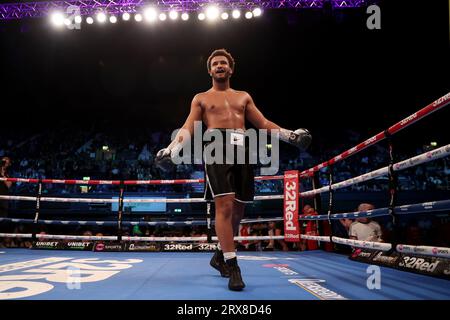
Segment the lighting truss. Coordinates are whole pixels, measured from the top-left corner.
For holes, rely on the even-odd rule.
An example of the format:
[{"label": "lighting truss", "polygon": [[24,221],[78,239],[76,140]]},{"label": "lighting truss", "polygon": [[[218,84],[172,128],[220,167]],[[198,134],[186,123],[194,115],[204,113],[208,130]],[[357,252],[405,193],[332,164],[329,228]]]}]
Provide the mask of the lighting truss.
[{"label": "lighting truss", "polygon": [[52,12],[56,10],[66,12],[72,6],[78,8],[80,16],[92,15],[102,11],[108,14],[133,13],[140,12],[145,6],[152,5],[157,7],[159,11],[168,11],[173,10],[186,12],[203,10],[207,5],[214,4],[218,5],[222,10],[245,9],[250,10],[256,7],[263,9],[289,9],[322,8],[327,1],[335,8],[353,8],[366,6],[377,1],[369,0],[287,0],[282,1],[268,0],[254,0],[250,1],[238,0],[223,0],[219,1],[205,0],[163,0],[159,1],[137,0],[92,0],[72,1],[49,1],[0,4],[0,20],[10,20],[28,18],[33,18],[47,16]]}]

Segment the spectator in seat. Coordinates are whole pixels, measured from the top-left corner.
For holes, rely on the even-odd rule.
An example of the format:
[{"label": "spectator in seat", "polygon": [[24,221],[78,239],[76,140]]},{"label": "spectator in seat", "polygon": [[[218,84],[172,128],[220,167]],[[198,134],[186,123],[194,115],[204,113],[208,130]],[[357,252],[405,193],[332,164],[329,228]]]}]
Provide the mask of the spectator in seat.
[{"label": "spectator in seat", "polygon": [[[350,239],[360,240],[365,241],[379,242],[383,242],[382,237],[382,233],[380,225],[376,222],[366,217],[364,218],[357,218],[356,221],[351,224],[349,230],[349,235]],[[358,211],[368,211],[374,209],[374,205],[367,203],[361,203],[358,207]]]},{"label": "spectator in seat", "polygon": [[[272,251],[274,250],[278,250],[289,251],[289,249],[286,243],[283,239],[273,239],[269,240],[268,245],[263,249],[266,250]],[[279,236],[283,235],[284,232],[283,227],[283,222],[278,223],[274,221],[272,221],[268,223],[268,228],[267,235],[270,236]]]}]

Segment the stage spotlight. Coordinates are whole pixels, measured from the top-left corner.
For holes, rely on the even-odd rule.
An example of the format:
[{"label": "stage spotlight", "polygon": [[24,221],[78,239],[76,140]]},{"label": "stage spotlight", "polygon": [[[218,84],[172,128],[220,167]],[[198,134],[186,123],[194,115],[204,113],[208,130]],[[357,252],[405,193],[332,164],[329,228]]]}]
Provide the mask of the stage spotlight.
[{"label": "stage spotlight", "polygon": [[82,22],[82,17],[80,16],[76,16],[74,20],[76,24],[77,23],[78,24]]},{"label": "stage spotlight", "polygon": [[64,23],[64,17],[62,13],[58,12],[52,14],[51,19],[52,23],[56,26],[62,26]]},{"label": "stage spotlight", "polygon": [[263,11],[259,8],[255,8],[252,12],[254,17],[256,17],[261,16],[262,12]]},{"label": "stage spotlight", "polygon": [[157,20],[157,10],[151,7],[146,9],[145,8],[144,14],[146,21],[151,22],[153,22]]},{"label": "stage spotlight", "polygon": [[199,13],[198,15],[198,19],[201,21],[205,20],[206,17],[204,13]]},{"label": "stage spotlight", "polygon": [[219,16],[219,10],[217,6],[209,6],[206,10],[206,17],[211,21],[216,20]]},{"label": "stage spotlight", "polygon": [[236,19],[240,18],[241,14],[239,10],[236,9],[232,11],[232,16],[235,20]]},{"label": "stage spotlight", "polygon": [[173,10],[171,12],[170,10],[169,17],[171,20],[176,20],[178,17],[178,12],[177,12]]},{"label": "stage spotlight", "polygon": [[70,19],[66,18],[65,20],[64,18],[64,24],[67,26],[69,26],[71,23]]},{"label": "stage spotlight", "polygon": [[128,12],[124,12],[126,13],[123,13],[122,18],[124,21],[129,21],[130,19],[130,14]]},{"label": "stage spotlight", "polygon": [[105,14],[101,12],[102,13],[98,13],[97,16],[97,21],[100,23],[104,23],[106,20],[106,16]]},{"label": "stage spotlight", "polygon": [[189,17],[188,13],[183,13],[181,16],[181,17],[183,21],[186,21],[190,18]]},{"label": "stage spotlight", "polygon": [[143,20],[142,15],[138,13],[139,14],[136,14],[134,18],[135,18],[135,21],[140,22]]},{"label": "stage spotlight", "polygon": [[94,19],[92,17],[88,17],[86,20],[87,23],[89,24],[93,24],[94,23]]},{"label": "stage spotlight", "polygon": [[167,19],[167,15],[165,13],[161,13],[159,16],[159,18],[161,21],[165,21]]},{"label": "stage spotlight", "polygon": [[227,20],[229,17],[228,13],[224,12],[221,14],[221,15],[222,20]]},{"label": "stage spotlight", "polygon": [[109,21],[111,22],[109,23],[115,24],[117,21],[117,17],[115,16],[110,16]]},{"label": "stage spotlight", "polygon": [[246,12],[245,15],[246,20],[247,19],[251,19],[253,16],[252,12]]}]

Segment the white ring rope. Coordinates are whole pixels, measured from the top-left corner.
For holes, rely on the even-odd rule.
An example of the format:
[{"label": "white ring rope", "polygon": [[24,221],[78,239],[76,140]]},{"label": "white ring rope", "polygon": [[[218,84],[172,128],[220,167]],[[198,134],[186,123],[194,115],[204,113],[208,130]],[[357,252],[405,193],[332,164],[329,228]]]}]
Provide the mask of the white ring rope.
[{"label": "white ring rope", "polygon": [[[427,256],[450,258],[450,248],[443,247],[417,246],[400,244],[395,247],[397,252],[415,253]],[[388,243],[356,240],[332,236],[331,238],[333,242],[345,245],[361,248],[384,251],[388,251],[392,249],[392,244]],[[123,236],[121,241],[138,241],[161,242],[184,242],[207,241],[207,237],[147,237]],[[107,240],[118,241],[118,236],[90,236],[60,235],[37,234],[36,237],[40,242],[43,239],[70,240],[95,240],[100,241]],[[238,241],[248,240],[246,241],[271,240],[284,240],[285,236],[236,236],[233,240]],[[301,235],[301,238],[307,240],[313,240],[325,242],[331,242],[330,237],[326,236]],[[0,233],[0,237],[17,238],[32,238],[32,234]],[[218,241],[217,237],[213,236],[212,241]]]},{"label": "white ring rope", "polygon": [[303,239],[310,240],[315,240],[325,242],[330,242],[330,237],[328,236],[321,236],[307,235],[303,235],[303,234],[299,236]]},{"label": "white ring rope", "polygon": [[[156,199],[150,198],[144,198],[138,199],[132,198],[134,199],[123,199],[123,203],[204,203],[209,201],[202,198],[189,198],[167,199],[160,198]],[[58,202],[81,203],[115,203],[119,201],[115,199],[101,198],[75,198],[53,197],[41,197],[40,200],[42,202]],[[24,196],[10,196],[0,195],[0,199],[11,200],[36,201],[38,197]],[[283,199],[284,195],[270,195],[266,196],[255,196],[253,200],[264,200]]]},{"label": "white ring rope", "polygon": [[[209,240],[205,236],[199,237],[148,237],[126,236],[122,236],[122,241],[140,241],[163,242],[180,242],[201,241],[205,241]],[[118,240],[118,236],[88,236],[66,235],[35,234],[37,239],[48,239],[71,240],[96,240],[100,241],[105,240]],[[280,240],[284,239],[284,236],[238,236],[234,237],[234,241],[251,240]],[[4,233],[0,233],[0,237],[17,238],[32,238],[32,234]],[[214,235],[211,240],[217,241],[219,239]]]},{"label": "white ring rope", "polygon": [[283,217],[275,217],[273,218],[269,218],[251,219],[242,219],[240,223],[243,224],[248,223],[265,222],[269,222],[284,221]]},{"label": "white ring rope", "polygon": [[27,234],[10,233],[0,233],[0,237],[11,238],[32,238],[32,234],[27,233]]},{"label": "white ring rope", "polygon": [[[439,148],[416,156],[402,161],[395,164],[393,166],[394,171],[398,171],[402,170],[421,164],[442,158],[450,155],[450,143],[444,146]],[[387,166],[368,173],[336,183],[331,185],[331,189],[335,190],[346,187],[356,184],[374,179],[379,177],[387,175],[389,171],[389,167]],[[321,188],[301,193],[301,196],[305,197],[309,197],[321,193],[328,192],[330,188],[326,186]]]},{"label": "white ring rope", "polygon": [[350,239],[338,237],[333,236],[332,239],[333,242],[355,247],[372,249],[384,251],[388,251],[392,249],[392,244],[390,243],[377,242],[369,241],[365,241]]},{"label": "white ring rope", "polygon": [[117,240],[117,236],[83,236],[63,235],[56,235],[42,234],[38,234],[37,233],[36,238],[41,239],[58,239],[63,240],[67,239],[78,240]]},{"label": "white ring rope", "polygon": [[416,246],[410,245],[400,244],[396,246],[396,251],[400,252],[409,253],[413,253],[431,256],[438,256],[448,258],[450,258],[450,248],[443,247],[421,246]]}]

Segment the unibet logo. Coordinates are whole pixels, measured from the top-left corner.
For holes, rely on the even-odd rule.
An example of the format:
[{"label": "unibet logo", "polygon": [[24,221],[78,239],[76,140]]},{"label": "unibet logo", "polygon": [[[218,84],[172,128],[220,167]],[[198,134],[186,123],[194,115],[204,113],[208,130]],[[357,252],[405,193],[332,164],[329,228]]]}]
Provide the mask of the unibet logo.
[{"label": "unibet logo", "polygon": [[46,246],[53,247],[57,246],[58,242],[46,242],[38,241],[37,243],[36,241],[36,246]]},{"label": "unibet logo", "polygon": [[87,247],[92,243],[88,242],[70,242],[66,245],[68,245],[68,247],[72,247],[81,248]]}]

